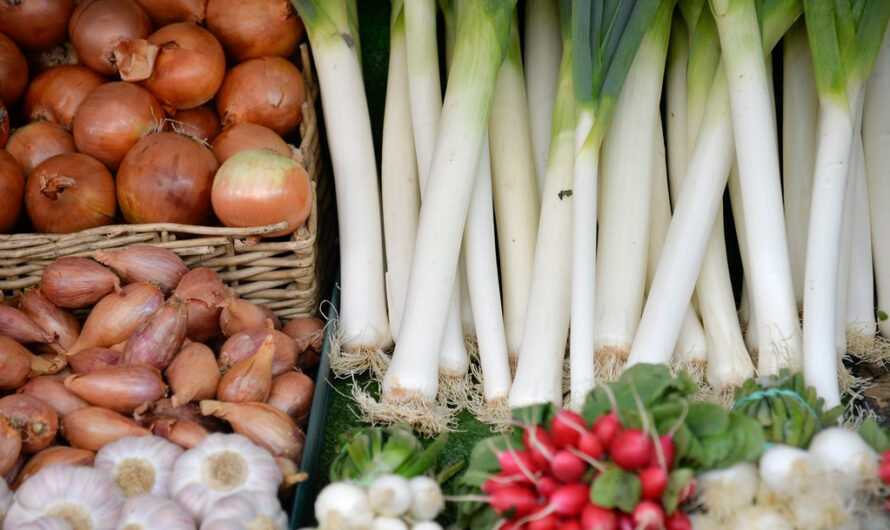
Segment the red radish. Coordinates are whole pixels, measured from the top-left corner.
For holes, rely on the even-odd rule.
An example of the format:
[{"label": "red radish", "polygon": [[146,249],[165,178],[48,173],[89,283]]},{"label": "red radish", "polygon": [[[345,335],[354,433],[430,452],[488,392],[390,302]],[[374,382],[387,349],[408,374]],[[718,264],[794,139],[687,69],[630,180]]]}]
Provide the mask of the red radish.
[{"label": "red radish", "polygon": [[884,461],[880,466],[878,471],[878,475],[881,481],[885,484],[890,484],[890,461]]},{"label": "red radish", "polygon": [[665,530],[693,530],[693,526],[688,516],[684,513],[680,511],[676,511],[666,518],[665,525]]},{"label": "red radish", "polygon": [[675,448],[672,437],[668,434],[664,434],[659,437],[659,445],[653,444],[653,449],[650,460],[648,465],[651,467],[662,466],[658,456],[658,448],[660,446],[666,468],[671,469],[672,468],[675,455]]},{"label": "red radish", "polygon": [[681,504],[686,502],[691,499],[695,492],[696,486],[696,481],[695,477],[691,477],[689,481],[682,487],[679,493],[678,499],[678,503]]},{"label": "red radish", "polygon": [[632,514],[634,527],[638,530],[659,530],[664,527],[665,517],[664,512],[660,504],[647,500],[641,500],[634,509]]},{"label": "red radish", "polygon": [[528,488],[518,485],[512,485],[495,491],[490,498],[490,503],[493,509],[497,514],[502,515],[512,510],[512,516],[517,517],[523,517],[532,513],[537,506],[537,497],[534,492]]},{"label": "red radish", "polygon": [[527,450],[529,451],[540,470],[547,472],[550,468],[550,463],[556,450],[556,448],[546,430],[539,426],[536,426],[531,429],[525,429],[523,435],[523,442]]},{"label": "red radish", "polygon": [[[527,525],[522,528],[529,530],[557,530],[561,528],[559,518],[556,514],[551,512],[539,518],[536,518],[537,513],[534,514],[527,519]],[[538,513],[543,513],[548,509],[543,506],[538,511]]]},{"label": "red radish", "polygon": [[560,530],[582,530],[582,524],[576,520],[563,520],[560,524]]},{"label": "red radish", "polygon": [[556,479],[549,475],[545,475],[538,480],[536,487],[540,496],[546,499],[549,499],[553,492],[561,486],[561,485]]},{"label": "red radish", "polygon": [[639,472],[638,475],[642,488],[642,498],[656,501],[660,500],[667,487],[668,481],[668,474],[666,470],[660,467],[649,467]]},{"label": "red radish", "polygon": [[603,457],[605,450],[603,444],[594,431],[586,431],[579,438],[577,447],[579,451],[593,459],[597,460]]},{"label": "red radish", "polygon": [[518,519],[512,520],[502,520],[495,526],[495,530],[518,530],[516,523]]},{"label": "red radish", "polygon": [[562,408],[552,419],[550,423],[550,435],[553,442],[556,446],[561,449],[568,446],[577,447],[578,441],[581,435],[586,429],[583,418],[579,414]]},{"label": "red radish", "polygon": [[889,449],[881,454],[881,463],[890,462],[890,449]]},{"label": "red radish", "polygon": [[629,514],[621,513],[620,512],[618,522],[618,530],[636,530],[636,526],[634,523],[633,517]]},{"label": "red radish", "polygon": [[610,457],[615,463],[625,470],[630,471],[636,470],[642,468],[649,462],[653,444],[650,438],[641,429],[628,429],[618,434],[613,441],[610,448]]},{"label": "red radish", "polygon": [[486,480],[482,487],[483,491],[490,494],[497,490],[507,486],[518,485],[525,487],[530,487],[534,484],[531,479],[532,478],[524,474],[512,474],[504,472],[500,472]]},{"label": "red radish", "polygon": [[506,450],[497,453],[498,462],[503,472],[511,474],[533,474],[539,467],[534,460],[529,452],[525,451],[510,450]]},{"label": "red radish", "polygon": [[594,504],[587,504],[581,514],[581,525],[583,530],[617,530],[618,526],[618,517],[616,513],[609,509],[598,506]]},{"label": "red radish", "polygon": [[549,500],[549,505],[558,515],[574,517],[580,515],[584,507],[588,502],[590,491],[590,485],[581,483],[576,483],[563,486],[553,492]]},{"label": "red radish", "polygon": [[613,411],[609,413],[601,416],[593,423],[593,430],[601,442],[604,448],[608,450],[621,429],[622,425]]},{"label": "red radish", "polygon": [[551,474],[558,480],[564,483],[572,483],[580,481],[580,480],[588,468],[587,463],[570,451],[564,449],[556,452],[551,463]]}]

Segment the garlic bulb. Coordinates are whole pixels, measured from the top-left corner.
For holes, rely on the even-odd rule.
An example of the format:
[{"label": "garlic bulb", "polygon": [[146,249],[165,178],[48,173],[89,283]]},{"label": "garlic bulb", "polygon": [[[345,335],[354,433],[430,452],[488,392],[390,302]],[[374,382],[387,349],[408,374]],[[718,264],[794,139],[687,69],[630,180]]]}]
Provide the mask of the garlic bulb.
[{"label": "garlic bulb", "polygon": [[62,518],[54,516],[43,516],[31,522],[20,525],[15,528],[18,530],[72,530],[72,526],[69,522]]},{"label": "garlic bulb", "polygon": [[208,516],[204,520],[201,525],[201,530],[237,530],[244,529],[285,530],[288,522],[286,513],[282,509],[276,496],[272,494],[248,491],[244,491],[221,498],[213,504]]},{"label": "garlic bulb", "polygon": [[14,500],[14,495],[8,486],[6,480],[0,480],[0,526],[1,526]]},{"label": "garlic bulb", "polygon": [[25,481],[17,491],[14,503],[10,509],[4,522],[4,528],[13,529],[47,515],[59,517],[67,521],[74,530],[97,530],[114,528],[120,515],[122,500],[114,491],[114,486],[106,473],[92,468],[63,465],[56,465],[45,468]]},{"label": "garlic bulb", "polygon": [[192,449],[185,452],[176,462],[169,484],[171,497],[188,510],[191,515],[199,522],[208,512],[213,503],[225,496],[244,491],[254,491],[276,495],[282,480],[282,476],[273,456],[267,451],[259,447],[243,435],[214,433],[206,437]]},{"label": "garlic bulb", "polygon": [[169,499],[152,495],[139,495],[129,498],[124,502],[117,528],[123,530],[154,530],[158,529],[171,530],[195,530],[197,525],[185,509],[173,501]]},{"label": "garlic bulb", "polygon": [[94,463],[94,467],[109,473],[118,493],[125,498],[143,494],[149,494],[164,497],[168,497],[168,483],[175,462],[183,452],[182,448],[158,436],[126,436],[105,446],[97,452]]}]

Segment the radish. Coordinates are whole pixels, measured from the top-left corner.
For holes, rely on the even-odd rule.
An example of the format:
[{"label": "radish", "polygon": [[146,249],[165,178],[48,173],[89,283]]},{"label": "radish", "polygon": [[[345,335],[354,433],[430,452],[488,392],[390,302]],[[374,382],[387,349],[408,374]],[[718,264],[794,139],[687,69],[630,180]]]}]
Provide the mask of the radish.
[{"label": "radish", "polygon": [[556,448],[546,430],[539,426],[534,426],[533,428],[524,430],[523,437],[523,442],[526,448],[530,453],[534,461],[541,471],[548,472],[550,468],[550,463],[556,450]]},{"label": "radish", "polygon": [[680,511],[676,511],[669,516],[668,516],[665,522],[665,530],[693,530],[692,522],[686,514]]},{"label": "radish", "polygon": [[668,473],[663,467],[647,467],[637,474],[641,484],[641,495],[643,499],[647,499],[657,501],[661,498],[667,488],[668,478]]},{"label": "radish", "polygon": [[540,496],[548,500],[554,491],[560,487],[561,485],[555,478],[549,475],[547,475],[540,478],[536,486],[538,492]]},{"label": "radish", "polygon": [[509,474],[502,472],[491,477],[483,483],[481,489],[486,493],[491,494],[498,490],[511,485],[533,486],[534,484],[527,475],[519,474]]},{"label": "radish", "polygon": [[556,447],[561,449],[568,446],[577,447],[579,438],[587,430],[583,418],[578,414],[566,409],[561,409],[552,419],[550,423],[550,435],[552,440]]},{"label": "radish", "polygon": [[563,486],[553,492],[549,500],[549,505],[558,515],[566,517],[574,517],[580,515],[588,501],[590,493],[590,485],[581,483],[576,483]]},{"label": "radish", "polygon": [[653,449],[648,466],[649,464],[650,467],[661,466],[661,462],[659,459],[659,446],[664,459],[664,466],[667,470],[672,468],[675,455],[675,448],[672,436],[669,434],[664,434],[659,437],[658,444],[653,444]]},{"label": "radish", "polygon": [[634,509],[632,514],[634,527],[639,530],[659,530],[664,527],[665,517],[663,509],[658,503],[648,500],[641,500]]},{"label": "radish", "polygon": [[884,461],[880,466],[878,471],[878,475],[881,481],[885,484],[890,484],[890,461]]},{"label": "radish", "polygon": [[[539,518],[535,518],[536,514],[532,515],[525,528],[528,530],[558,530],[560,527],[560,521],[558,516],[555,513],[551,512]],[[538,512],[543,514],[547,509],[546,507],[542,507]]]},{"label": "radish", "polygon": [[499,465],[504,473],[513,474],[532,475],[539,467],[530,453],[526,451],[508,450],[496,452]]},{"label": "radish", "polygon": [[692,498],[695,493],[696,487],[696,480],[693,476],[681,489],[679,493],[678,500],[678,504],[682,504],[688,501]]},{"label": "radish", "polygon": [[581,523],[575,520],[563,520],[560,525],[560,530],[583,530]]},{"label": "radish", "polygon": [[556,452],[551,463],[551,474],[558,480],[564,483],[571,483],[578,482],[582,477],[588,468],[587,464],[579,457],[567,450],[562,449]]},{"label": "radish", "polygon": [[636,530],[636,526],[634,522],[633,518],[630,514],[620,513],[618,519],[618,530]]},{"label": "radish", "polygon": [[618,526],[618,517],[614,511],[590,503],[585,506],[581,516],[581,525],[583,530],[617,530]]},{"label": "radish", "polygon": [[644,467],[649,461],[653,446],[651,439],[641,429],[628,429],[618,434],[613,441],[610,447],[610,455],[612,460],[624,470],[631,471]]},{"label": "radish", "polygon": [[589,431],[585,431],[579,438],[577,446],[578,450],[589,457],[597,460],[603,457],[605,450],[604,446],[600,439],[593,430]]},{"label": "radish", "polygon": [[532,513],[538,505],[537,496],[529,489],[525,487],[517,485],[512,485],[500,489],[494,492],[490,497],[490,503],[493,509],[497,514],[502,515],[512,511],[513,517],[524,517]]},{"label": "radish", "polygon": [[609,450],[613,441],[621,430],[622,426],[619,420],[614,412],[610,412],[599,417],[593,424],[593,430],[606,450]]}]

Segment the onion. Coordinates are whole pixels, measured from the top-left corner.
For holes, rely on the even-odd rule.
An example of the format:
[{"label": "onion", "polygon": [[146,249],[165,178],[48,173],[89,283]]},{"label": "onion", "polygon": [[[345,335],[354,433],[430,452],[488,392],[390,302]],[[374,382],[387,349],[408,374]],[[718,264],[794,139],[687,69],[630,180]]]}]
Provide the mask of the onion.
[{"label": "onion", "polygon": [[64,446],[53,446],[42,450],[31,457],[21,470],[12,485],[12,489],[17,489],[24,481],[44,468],[56,464],[66,464],[76,466],[91,466],[95,457],[95,453],[88,450],[75,448]]},{"label": "onion", "polygon": [[[11,106],[18,102],[25,90],[28,79],[28,66],[25,57],[13,41],[4,34],[0,32],[0,99],[7,105]],[[2,13],[0,13],[0,19],[2,19]]]},{"label": "onion", "polygon": [[219,353],[219,364],[222,371],[226,372],[235,364],[255,354],[267,336],[271,332],[275,340],[275,353],[272,371],[274,377],[293,370],[297,364],[298,352],[294,341],[282,332],[272,329],[251,329],[235,334],[224,343]]},{"label": "onion", "polygon": [[68,20],[75,6],[75,0],[5,0],[0,2],[0,31],[10,37],[20,46],[27,49],[38,50],[49,48],[58,44],[66,38],[68,27]]},{"label": "onion", "polygon": [[284,136],[296,129],[300,121],[301,107],[305,99],[305,88],[302,75],[294,64],[280,57],[264,57],[246,61],[229,70],[216,97],[217,110],[225,126],[246,121],[263,125]]},{"label": "onion", "polygon": [[22,343],[37,343],[48,344],[56,342],[58,337],[53,333],[44,330],[28,316],[19,310],[9,306],[0,304],[0,335],[3,335]]},{"label": "onion", "polygon": [[165,395],[166,387],[157,369],[146,365],[128,365],[120,364],[95,370],[88,374],[76,374],[67,377],[64,382],[65,387],[78,396],[93,405],[124,413],[132,413],[139,405],[159,399]]},{"label": "onion", "polygon": [[190,449],[194,447],[209,434],[208,430],[198,423],[194,421],[178,418],[160,417],[153,420],[151,424],[151,431],[154,435],[162,437],[186,449]]},{"label": "onion", "polygon": [[50,69],[42,73],[32,80],[25,95],[24,104],[25,113],[30,121],[50,121],[58,124],[70,131],[72,127],[75,114],[81,103],[88,94],[101,85],[106,83],[106,79],[84,66],[76,65],[62,65]]},{"label": "onion", "polygon": [[42,329],[48,333],[53,333],[57,336],[59,345],[66,349],[70,348],[76,341],[79,335],[81,327],[79,322],[73,314],[60,308],[54,304],[44,295],[40,289],[30,289],[22,297],[20,303],[21,312],[29,317]]},{"label": "onion", "polygon": [[25,182],[24,176],[21,166],[15,158],[5,150],[0,149],[0,233],[9,232],[15,225],[22,210]]},{"label": "onion", "polygon": [[65,377],[58,375],[43,375],[31,379],[23,386],[18,391],[18,393],[28,395],[39,399],[53,408],[57,413],[61,417],[71,412],[88,406],[88,403],[67,389],[64,383]]},{"label": "onion", "polygon": [[24,126],[12,132],[5,149],[16,158],[22,166],[25,176],[29,175],[38,165],[49,158],[59,154],[74,153],[76,149],[71,134],[60,125],[46,121],[38,121]]},{"label": "onion", "polygon": [[9,136],[10,129],[9,120],[9,116],[5,106],[1,100],[0,103],[0,148],[5,146]]},{"label": "onion", "polygon": [[148,430],[142,427],[134,421],[118,413],[99,407],[87,407],[68,414],[63,417],[61,423],[61,433],[74,447],[97,451],[108,444],[126,436],[142,436],[150,434]]},{"label": "onion", "polygon": [[221,126],[219,118],[214,108],[209,105],[203,105],[198,107],[178,111],[170,115],[168,120],[171,130],[179,134],[190,136],[204,143],[211,143],[220,135]]},{"label": "onion", "polygon": [[153,223],[166,222],[198,225],[208,223],[212,214],[210,201],[211,189],[218,164],[212,153],[208,148],[188,137],[171,133],[158,133],[140,140],[122,160],[117,176],[117,196],[124,218],[131,223]]},{"label": "onion", "polygon": [[237,363],[221,377],[217,390],[217,398],[222,401],[231,402],[264,402],[269,396],[272,385],[272,366],[275,352],[274,337],[270,334],[265,339],[255,354]]},{"label": "onion", "polygon": [[88,307],[99,301],[108,294],[114,292],[121,293],[120,279],[111,271],[90,259],[75,257],[65,257],[57,259],[47,266],[40,281],[40,288],[44,295],[54,304],[60,307],[70,309]]},{"label": "onion", "polygon": [[305,436],[289,416],[276,408],[264,403],[228,403],[217,401],[205,400],[200,403],[202,414],[216,416],[229,422],[236,433],[244,435],[260,446],[268,450],[274,456],[289,458],[295,460],[299,458],[302,453]]},{"label": "onion", "polygon": [[28,177],[26,184],[25,203],[29,216],[37,232],[52,233],[68,233],[111,224],[114,220],[116,208],[114,180],[109,171],[97,160],[87,155],[79,153],[68,153],[54,156],[40,164]]},{"label": "onion", "polygon": [[151,21],[144,9],[137,3],[132,0],[85,0],[77,6],[70,19],[68,27],[71,40],[81,61],[95,71],[105,75],[114,75],[117,71],[113,51],[114,47],[121,42],[147,37],[152,31]]},{"label": "onion", "polygon": [[210,348],[201,343],[193,342],[184,346],[166,369],[165,375],[173,393],[171,403],[175,408],[195,400],[211,399],[216,395],[216,391],[220,378],[220,373],[214,353]]},{"label": "onion", "polygon": [[108,347],[127,339],[144,319],[153,313],[163,304],[164,298],[162,292],[151,284],[140,282],[124,286],[122,294],[112,293],[101,299],[88,316],[77,342],[68,352],[72,355],[88,348],[97,347]]},{"label": "onion", "polygon": [[155,283],[165,294],[169,294],[177,285],[189,269],[180,257],[170,250],[152,245],[136,245],[120,251],[110,252],[101,249],[94,252],[94,259],[115,271],[124,281],[129,283],[142,281]]},{"label": "onion", "polygon": [[304,31],[303,25],[289,0],[242,0],[238,2],[228,2],[224,0],[208,0],[206,8],[206,25],[220,40],[226,50],[227,55],[237,62],[255,58],[276,56],[289,57],[295,52]]},{"label": "onion", "polygon": [[269,322],[275,329],[281,329],[281,323],[275,314],[267,306],[255,304],[247,300],[239,298],[233,298],[223,302],[223,308],[220,318],[220,326],[224,335],[231,336],[241,331],[258,328],[266,328]]},{"label": "onion", "polygon": [[66,65],[78,65],[79,61],[75,50],[73,46],[70,42],[66,41],[51,48],[31,53],[27,55],[31,75],[36,76],[56,67]]},{"label": "onion", "polygon": [[15,389],[21,386],[26,382],[31,370],[31,365],[33,354],[16,341],[6,336],[0,335],[0,389],[6,390]]},{"label": "onion", "polygon": [[112,170],[116,169],[126,154],[142,137],[165,129],[165,115],[158,101],[145,89],[130,83],[122,82],[112,82],[100,86],[91,92],[82,102],[75,115],[73,130],[74,138],[78,151],[95,157]]},{"label": "onion", "polygon": [[22,441],[20,432],[13,428],[6,419],[0,418],[0,475],[6,475],[15,465],[18,461],[21,454]]},{"label": "onion", "polygon": [[226,58],[221,46],[212,33],[192,23],[176,23],[161,28],[147,39],[150,44],[159,47],[152,72],[142,83],[159,101],[168,112],[196,107],[210,101],[219,89],[226,72]]},{"label": "onion", "polygon": [[128,340],[121,360],[121,364],[128,364],[147,365],[163,371],[180,349],[185,338],[187,323],[187,308],[181,297],[175,295],[170,297],[162,307],[144,320],[134,331]]},{"label": "onion", "polygon": [[122,353],[109,348],[97,347],[86,349],[68,357],[68,363],[74,373],[85,374],[90,373],[98,369],[119,364],[122,356]]},{"label": "onion", "polygon": [[274,236],[290,234],[303,224],[310,214],[312,203],[312,185],[306,172],[295,160],[264,150],[248,150],[237,153],[220,166],[213,183],[212,194],[213,209],[217,216],[226,226],[245,227],[268,225],[287,221],[287,228],[268,234]]},{"label": "onion", "polygon": [[292,371],[276,377],[273,382],[270,394],[267,400],[268,404],[275,407],[289,415],[298,425],[302,425],[309,416],[315,385],[312,379],[303,373]]},{"label": "onion", "polygon": [[323,344],[325,323],[320,319],[312,317],[303,317],[291,320],[283,327],[282,331],[296,341],[298,350],[302,352],[310,348],[320,353]]},{"label": "onion", "polygon": [[188,321],[187,336],[191,341],[204,342],[220,334],[220,315],[222,310],[220,304],[235,294],[226,286],[215,272],[209,269],[201,267],[192,270],[185,274],[174,291],[187,301],[188,313]]},{"label": "onion", "polygon": [[21,434],[22,440],[22,452],[26,454],[33,454],[49,446],[53,441],[58,430],[58,415],[50,406],[39,399],[29,395],[15,394],[0,398],[0,416],[5,417],[9,424]]},{"label": "onion", "polygon": [[228,158],[238,152],[251,149],[266,149],[287,157],[291,157],[291,148],[278,134],[267,127],[247,122],[241,122],[226,128],[213,142],[212,148],[220,164],[224,163]]},{"label": "onion", "polygon": [[159,27],[176,22],[187,22],[200,23],[204,21],[207,0],[136,0],[146,11],[155,27]]}]

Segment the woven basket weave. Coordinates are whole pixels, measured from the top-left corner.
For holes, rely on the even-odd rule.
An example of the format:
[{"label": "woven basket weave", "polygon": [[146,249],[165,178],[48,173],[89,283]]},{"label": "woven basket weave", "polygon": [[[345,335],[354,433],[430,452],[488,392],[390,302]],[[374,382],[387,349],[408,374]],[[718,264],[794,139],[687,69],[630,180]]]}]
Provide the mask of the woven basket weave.
[{"label": "woven basket weave", "polygon": [[313,184],[313,205],[308,220],[288,238],[262,240],[259,236],[280,229],[283,225],[248,228],[209,227],[167,223],[110,225],[68,234],[20,233],[0,236],[0,292],[6,299],[18,297],[27,289],[37,285],[46,266],[59,257],[78,256],[89,257],[96,249],[119,250],[141,244],[150,244],[169,249],[181,256],[190,268],[205,267],[213,270],[243,298],[267,305],[281,318],[317,315],[323,294],[329,292],[336,256],[336,226],[330,178],[324,171],[317,108],[319,94],[306,45],[301,48],[302,71],[306,85],[306,100],[302,107],[299,148],[301,160]]}]

